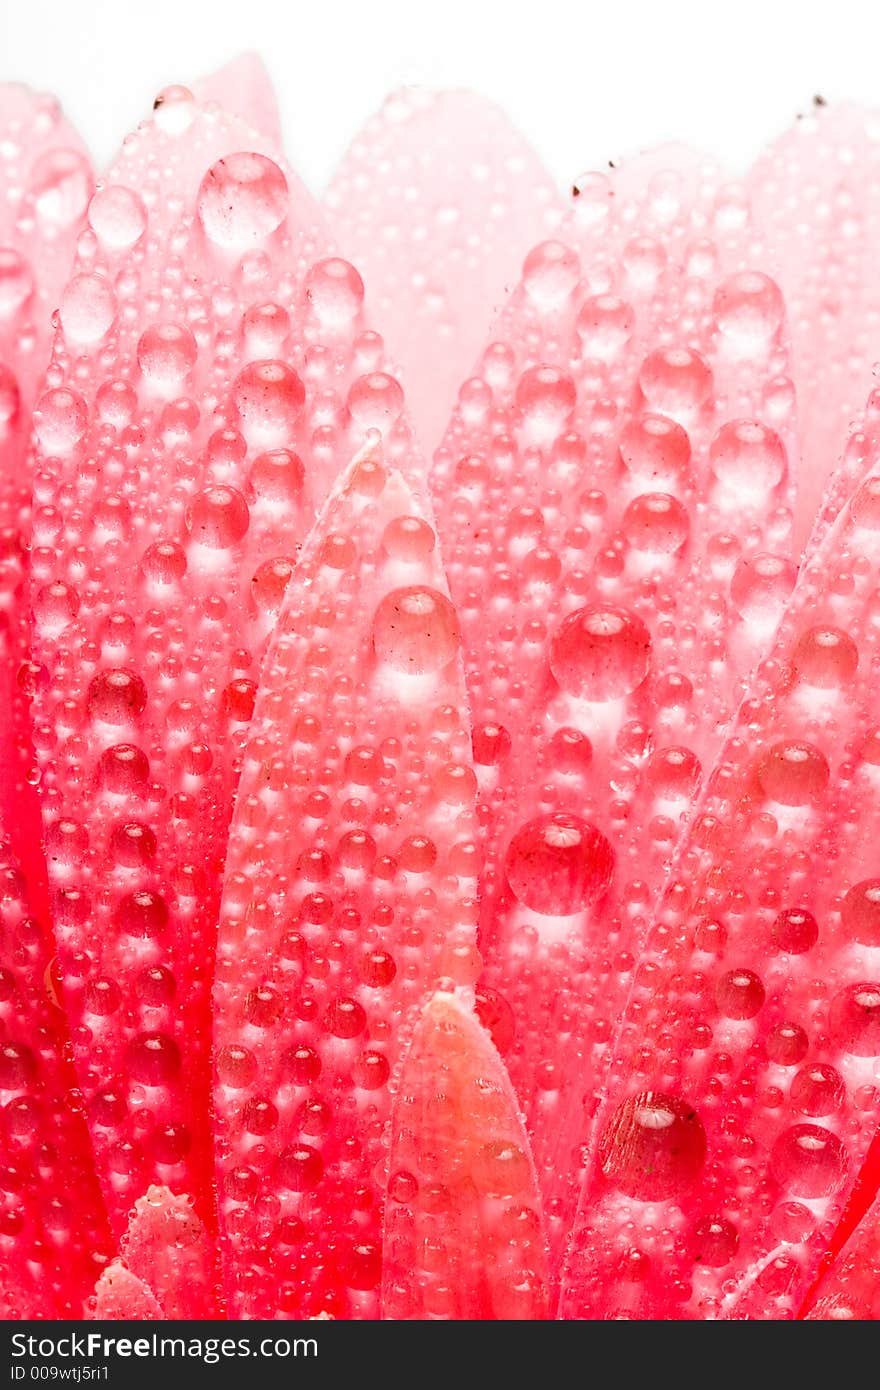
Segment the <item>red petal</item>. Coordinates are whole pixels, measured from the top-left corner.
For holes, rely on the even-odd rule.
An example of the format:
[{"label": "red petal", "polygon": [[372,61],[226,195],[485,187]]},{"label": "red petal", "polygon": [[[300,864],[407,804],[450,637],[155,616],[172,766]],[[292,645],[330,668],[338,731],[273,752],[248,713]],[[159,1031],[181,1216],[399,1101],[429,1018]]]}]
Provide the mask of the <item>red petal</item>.
[{"label": "red petal", "polygon": [[612,1028],[630,988],[633,958],[702,767],[713,760],[743,675],[772,631],[794,577],[787,551],[794,427],[781,297],[772,282],[749,269],[754,246],[743,194],[698,157],[668,149],[613,174],[583,180],[570,224],[558,240],[534,249],[476,377],[466,383],[435,465],[433,486],[452,592],[461,616],[487,850],[481,893],[481,940],[492,1007],[514,1012],[505,1058],[527,1116],[556,1256],[573,1217],[584,1141]]},{"label": "red petal", "polygon": [[[274,146],[237,120],[173,88],[129,141],[88,211],[92,230],[64,296],[49,385],[36,411],[35,653],[48,674],[35,703],[57,937],[81,1080],[91,1106],[99,1170],[118,1234],[133,1203],[151,1183],[192,1194],[201,1220],[212,1221],[212,1164],[208,1115],[210,982],[223,855],[240,753],[265,637],[273,622],[300,543],[343,458],[348,459],[370,426],[382,425],[390,454],[407,447],[400,387],[381,372],[381,340],[363,329],[357,272],[337,261],[315,263],[322,237],[317,210],[300,184],[274,161]],[[108,1089],[117,1099],[113,1107],[99,1104]]]},{"label": "red petal", "polygon": [[[880,996],[876,960],[880,936],[875,887],[880,733],[876,730],[875,621],[880,525],[876,410],[861,432],[868,464],[865,480],[805,566],[776,643],[754,679],[676,863],[670,888],[652,929],[617,1041],[610,1100],[600,1113],[598,1159],[588,1174],[570,1268],[567,1314],[627,1312],[637,1316],[786,1316],[798,1309],[857,1175],[877,1124],[876,1056],[880,1055]],[[627,1279],[637,1247],[640,1281]]]},{"label": "red petal", "polygon": [[393,1080],[412,1024],[411,1013],[442,978],[467,986],[477,976],[473,792],[457,619],[448,597],[431,523],[416,491],[369,450],[355,460],[306,543],[267,657],[246,750],[227,857],[215,991],[218,1147],[228,1298],[232,1316],[375,1316],[379,1309],[385,1146]]}]

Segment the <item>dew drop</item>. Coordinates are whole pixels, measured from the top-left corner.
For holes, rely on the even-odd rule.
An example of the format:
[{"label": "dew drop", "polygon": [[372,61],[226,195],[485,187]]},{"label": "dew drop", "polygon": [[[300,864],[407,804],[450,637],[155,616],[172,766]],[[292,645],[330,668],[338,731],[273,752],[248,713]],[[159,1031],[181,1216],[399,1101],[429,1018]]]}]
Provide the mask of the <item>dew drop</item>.
[{"label": "dew drop", "polygon": [[606,701],[623,697],[640,685],[648,671],[651,643],[648,631],[641,619],[621,608],[592,606],[577,610],[566,618],[554,634],[550,649],[550,667],[561,688],[571,695],[593,701]]},{"label": "dew drop", "polygon": [[373,619],[373,640],[377,657],[396,669],[414,675],[420,675],[440,671],[456,656],[460,646],[460,631],[456,613],[449,599],[435,589],[421,586],[411,586],[393,591],[380,602]]},{"label": "dew drop", "polygon": [[604,835],[594,826],[574,814],[558,812],[536,818],[519,829],[510,841],[505,860],[505,873],[512,892],[524,906],[545,916],[568,916],[579,912],[600,897],[609,886],[614,871],[614,853]]},{"label": "dew drop", "polygon": [[213,164],[201,181],[197,201],[198,214],[208,238],[218,246],[231,251],[242,251],[262,243],[280,227],[288,213],[289,191],[285,177],[278,165],[263,155],[250,152],[237,152],[229,155]]},{"label": "dew drop", "polygon": [[657,1091],[645,1091],[620,1103],[604,1130],[599,1144],[599,1161],[602,1172],[612,1185],[631,1196],[643,1201],[659,1201],[682,1196],[697,1180],[702,1170],[706,1154],[706,1138],[703,1125],[697,1112],[680,1097]]}]

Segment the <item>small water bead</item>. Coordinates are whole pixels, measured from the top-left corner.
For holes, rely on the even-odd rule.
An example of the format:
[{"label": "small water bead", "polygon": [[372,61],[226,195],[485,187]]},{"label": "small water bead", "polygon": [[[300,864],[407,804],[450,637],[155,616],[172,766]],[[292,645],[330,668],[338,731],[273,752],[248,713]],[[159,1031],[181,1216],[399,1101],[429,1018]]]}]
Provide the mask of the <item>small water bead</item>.
[{"label": "small water bead", "polygon": [[589,738],[578,730],[570,727],[562,727],[555,731],[547,747],[547,759],[555,770],[565,775],[584,775],[592,764],[593,748]]},{"label": "small water bead", "polygon": [[746,354],[766,348],[775,339],[784,318],[784,304],[781,292],[775,282],[761,272],[748,270],[738,272],[724,280],[716,291],[713,302],[713,312],[716,322],[724,337],[739,353]]},{"label": "small water bead", "polygon": [[440,671],[457,655],[461,640],[460,629],[454,607],[448,598],[435,589],[422,586],[412,586],[395,590],[382,599],[373,618],[373,641],[377,657],[399,671],[419,675]]},{"label": "small water bead", "polygon": [[630,1196],[643,1201],[661,1201],[684,1195],[699,1178],[706,1157],[706,1138],[703,1124],[694,1108],[680,1097],[659,1091],[645,1091],[624,1101],[619,1105],[603,1131],[599,1146],[599,1163],[603,1174],[613,1186]]},{"label": "small water bead", "polygon": [[376,371],[360,377],[354,381],[348,394],[347,404],[353,423],[362,433],[374,429],[387,436],[402,414],[404,406],[403,391],[398,381],[387,373]]},{"label": "small water bead", "polygon": [[653,490],[677,493],[681,491],[690,466],[691,446],[687,431],[679,424],[662,415],[646,414],[628,422],[622,430],[618,446],[622,462],[634,481]]},{"label": "small water bead", "polygon": [[744,557],[738,561],[731,582],[731,599],[738,613],[747,621],[769,627],[775,627],[793,590],[797,575],[796,567],[788,558],[763,553],[750,557]]},{"label": "small water bead", "polygon": [[153,104],[154,120],[159,129],[169,135],[177,136],[188,130],[195,117],[195,99],[191,90],[179,84],[172,84],[162,89],[156,97]]},{"label": "small water bead", "polygon": [[149,890],[143,890],[125,896],[121,899],[116,911],[116,920],[122,932],[133,938],[146,940],[153,939],[162,935],[168,923],[169,913],[167,904],[162,896]]},{"label": "small water bead", "polygon": [[172,1037],[160,1032],[149,1032],[138,1035],[129,1045],[126,1051],[126,1064],[131,1077],[145,1085],[160,1087],[169,1085],[177,1079],[181,1064],[180,1050]]},{"label": "small water bead", "polygon": [[295,568],[295,562],[287,557],[278,557],[263,563],[254,574],[251,581],[251,593],[257,610],[267,616],[274,617],[279,613],[288,584]]},{"label": "small water bead", "polygon": [[147,214],[143,202],[136,192],[122,185],[109,185],[94,194],[89,207],[88,218],[90,224],[102,245],[115,252],[127,251],[140,239],[147,227]]},{"label": "small water bead", "polygon": [[310,1146],[303,1144],[299,1144],[283,1150],[278,1160],[278,1179],[282,1186],[296,1192],[305,1192],[313,1190],[320,1182],[324,1169],[324,1162],[319,1152]]},{"label": "small water bead", "polygon": [[859,655],[857,646],[847,634],[833,627],[817,626],[810,629],[799,638],[792,655],[792,662],[799,678],[812,687],[822,689],[838,689],[851,683],[858,667]]},{"label": "small water bead", "polygon": [[585,358],[609,362],[614,360],[626,345],[632,335],[635,319],[633,310],[627,302],[611,294],[599,294],[585,299],[578,313],[576,327],[581,342],[582,352]]},{"label": "small water bead", "polygon": [[93,190],[92,174],[86,157],[75,150],[55,149],[46,152],[37,159],[31,171],[30,186],[34,199],[36,212],[40,222],[49,227],[67,228],[77,222],[84,214]]},{"label": "small water bead", "polygon": [[816,944],[819,934],[819,926],[813,914],[804,908],[788,908],[780,912],[775,919],[771,931],[772,940],[777,950],[785,954],[798,955],[808,952]]},{"label": "small water bead", "polygon": [[665,493],[648,493],[635,498],[627,507],[622,519],[622,531],[629,544],[637,551],[657,555],[672,555],[681,549],[688,539],[690,527],[687,511],[677,499]]},{"label": "small water bead", "polygon": [[26,260],[13,248],[1,247],[0,252],[0,318],[11,318],[29,298],[33,291],[34,283],[32,271]]},{"label": "small water bead", "polygon": [[157,584],[170,585],[179,582],[187,571],[186,553],[175,541],[166,540],[154,542],[145,552],[140,565],[145,577]]},{"label": "small water bead", "polygon": [[474,762],[481,766],[496,766],[504,761],[510,752],[512,744],[511,736],[506,728],[493,722],[489,722],[475,726],[472,732],[472,746]]},{"label": "small water bead", "polygon": [[639,385],[649,410],[676,418],[692,415],[709,397],[713,387],[712,371],[697,353],[685,347],[671,347],[656,350],[646,357],[639,372]]},{"label": "small water bead", "polygon": [[743,969],[736,969],[725,973],[719,980],[715,992],[716,1002],[720,1012],[724,1017],[738,1021],[744,1021],[755,1017],[762,1007],[765,999],[765,991],[762,981],[754,972]]},{"label": "small water bead", "polygon": [[689,800],[696,788],[700,774],[700,763],[692,751],[684,747],[670,747],[657,750],[651,757],[647,770],[648,781],[654,795],[666,800]]},{"label": "small water bead", "polygon": [[88,273],[74,276],[68,284],[62,295],[59,311],[61,326],[68,342],[78,345],[92,345],[102,340],[112,327],[116,314],[116,299],[109,282],[101,275]]},{"label": "small water bead", "polygon": [[173,323],[163,323],[147,329],[141,337],[137,345],[137,360],[143,375],[157,386],[168,387],[180,382],[189,372],[197,360],[198,350],[195,338],[189,328]]},{"label": "small water bead", "polygon": [[197,212],[207,236],[216,245],[230,251],[243,251],[258,245],[271,236],[281,225],[288,213],[289,191],[286,178],[276,163],[264,156],[253,152],[237,152],[229,155],[213,164],[202,180],[197,197]]},{"label": "small water bead", "polygon": [[82,397],[65,386],[46,391],[39,399],[35,407],[33,416],[36,435],[41,448],[47,454],[68,454],[84,436],[88,423],[88,410]]},{"label": "small water bead", "polygon": [[559,812],[534,818],[519,829],[510,842],[505,859],[505,873],[510,887],[518,901],[531,910],[547,916],[567,916],[580,912],[604,893],[610,884],[614,869],[614,853],[605,836],[593,825],[573,814]]},{"label": "small water bead", "polygon": [[299,501],[302,496],[305,483],[305,470],[301,458],[291,450],[282,448],[263,452],[255,458],[250,470],[249,483],[255,498],[283,504]]},{"label": "small water bead", "polygon": [[249,363],[237,377],[232,390],[232,400],[241,420],[245,434],[254,433],[258,435],[288,433],[294,426],[305,404],[305,389],[300,378],[294,370],[282,361],[273,359]]},{"label": "small water bead", "polygon": [[107,1017],[111,1015],[119,1008],[122,997],[120,989],[114,981],[100,977],[91,981],[86,989],[84,997],[84,1006],[87,1012],[99,1017]]},{"label": "small water bead", "polygon": [[79,596],[74,588],[59,579],[53,584],[46,584],[33,598],[33,613],[41,631],[59,632],[74,620],[79,610]]},{"label": "small water bead", "polygon": [[842,925],[848,939],[870,946],[880,946],[880,878],[862,880],[847,891],[841,907],[841,915]]},{"label": "small water bead", "polygon": [[522,271],[522,281],[526,296],[540,313],[551,313],[564,307],[572,297],[580,276],[580,264],[577,254],[561,242],[549,240],[534,247],[526,257]]},{"label": "small water bead", "polygon": [[795,1196],[814,1199],[826,1197],[838,1190],[845,1177],[848,1166],[848,1154],[838,1137],[824,1127],[810,1124],[798,1124],[787,1129],[778,1137],[773,1146],[770,1163],[772,1175],[782,1188]]},{"label": "small water bead", "polygon": [[833,1039],[843,1050],[851,1055],[862,1057],[880,1057],[880,983],[862,982],[845,987],[834,996],[830,1006],[829,1027]]},{"label": "small water bead", "polygon": [[237,1089],[248,1089],[256,1079],[258,1070],[257,1062],[254,1054],[242,1046],[234,1044],[220,1049],[216,1055],[216,1068],[218,1077],[222,1084]]},{"label": "small water bead", "polygon": [[830,777],[830,770],[824,755],[812,745],[794,741],[783,741],[773,745],[759,762],[756,770],[758,782],[765,796],[785,806],[802,806],[818,800],[827,788]]},{"label": "small water bead", "polygon": [[785,1067],[797,1065],[806,1055],[809,1045],[809,1040],[803,1028],[792,1022],[783,1022],[775,1027],[768,1036],[766,1045],[768,1056],[772,1062]]},{"label": "small water bead", "polygon": [[141,714],[146,706],[147,694],[144,682],[136,673],[122,668],[113,668],[100,673],[93,678],[88,689],[87,704],[90,718],[115,725],[127,724]]},{"label": "small water bead", "polygon": [[30,1048],[25,1045],[6,1040],[0,1043],[0,1090],[15,1090],[29,1088],[37,1078],[37,1065],[35,1057]]},{"label": "small water bead", "polygon": [[828,1116],[838,1110],[844,1102],[846,1091],[843,1079],[834,1067],[827,1064],[813,1063],[797,1073],[791,1083],[790,1100],[796,1110],[812,1117]]},{"label": "small water bead", "polygon": [[332,329],[342,329],[350,327],[362,309],[364,297],[364,284],[358,271],[348,262],[338,257],[330,257],[315,264],[308,273],[305,284],[306,296],[317,318],[324,324]]},{"label": "small water bead", "polygon": [[161,1008],[172,1002],[176,994],[176,983],[173,973],[166,967],[156,965],[143,968],[136,977],[134,987],[136,999],[149,1008]]},{"label": "small water bead", "polygon": [[695,1226],[692,1241],[692,1251],[696,1262],[710,1268],[721,1268],[730,1263],[736,1253],[739,1242],[739,1235],[735,1226],[728,1220],[722,1217],[707,1216],[700,1219]]},{"label": "small water bead", "polygon": [[525,425],[536,441],[553,442],[567,427],[577,402],[577,389],[571,376],[552,366],[539,365],[525,371],[519,379],[515,393],[515,403]]},{"label": "small water bead", "polygon": [[101,757],[99,766],[101,782],[108,792],[122,796],[143,793],[149,776],[149,762],[142,750],[131,744],[119,744],[105,750]]},{"label": "small water bead", "polygon": [[429,524],[420,517],[412,516],[402,516],[394,519],[386,526],[382,539],[383,548],[390,558],[410,563],[417,563],[427,559],[434,550],[436,543],[436,536]]},{"label": "small water bead", "polygon": [[604,701],[621,698],[636,689],[644,679],[649,667],[651,638],[642,620],[620,607],[590,606],[577,610],[565,619],[552,638],[550,650],[550,668],[561,688],[570,695],[594,701]]},{"label": "small water bead", "polygon": [[262,360],[283,357],[290,329],[290,315],[284,307],[273,301],[248,307],[244,314],[241,326],[243,346],[246,360]]},{"label": "small water bead", "polygon": [[250,520],[249,510],[243,496],[236,489],[221,485],[208,487],[195,496],[186,510],[185,521],[189,533],[196,542],[212,549],[228,549],[239,543],[247,532]]},{"label": "small water bead", "polygon": [[137,409],[137,395],[128,382],[121,379],[113,379],[102,383],[96,393],[96,403],[98,418],[103,422],[111,425],[120,431],[130,425]]},{"label": "small water bead", "polygon": [[718,480],[735,500],[762,501],[785,477],[787,469],[787,457],[784,443],[774,431],[754,420],[736,420],[725,423],[717,432],[710,445],[710,464]]}]

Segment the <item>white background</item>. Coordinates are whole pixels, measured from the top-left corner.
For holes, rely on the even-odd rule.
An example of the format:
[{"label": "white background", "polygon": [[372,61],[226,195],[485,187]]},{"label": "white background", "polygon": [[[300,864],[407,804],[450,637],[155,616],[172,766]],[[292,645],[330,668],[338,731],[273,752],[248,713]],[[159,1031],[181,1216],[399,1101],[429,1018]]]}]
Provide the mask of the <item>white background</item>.
[{"label": "white background", "polygon": [[602,0],[326,0],[26,0],[0,0],[0,79],[18,79],[56,92],[102,165],[111,157],[124,131],[145,113],[159,87],[203,74],[246,47],[260,51],[278,87],[290,159],[316,188],[322,187],[358,126],[391,88],[408,83],[477,87],[501,103],[531,139],[561,184],[617,155],[671,138],[701,144],[740,169],[818,93],[830,99],[853,98],[880,105],[880,7],[869,0],[701,0]]}]

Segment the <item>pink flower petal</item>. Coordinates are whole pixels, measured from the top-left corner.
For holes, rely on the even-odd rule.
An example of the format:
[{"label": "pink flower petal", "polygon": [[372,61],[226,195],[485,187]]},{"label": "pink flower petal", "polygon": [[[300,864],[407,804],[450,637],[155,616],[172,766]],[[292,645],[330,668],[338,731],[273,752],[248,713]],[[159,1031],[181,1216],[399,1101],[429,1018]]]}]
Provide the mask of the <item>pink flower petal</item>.
[{"label": "pink flower petal", "polygon": [[405,446],[401,388],[382,371],[381,339],[363,329],[359,276],[343,262],[324,260],[319,212],[267,140],[213,106],[201,107],[185,89],[172,89],[127,144],[89,208],[90,235],[81,241],[76,271],[63,293],[49,382],[36,410],[33,581],[36,657],[47,673],[34,703],[56,931],[82,1086],[101,1116],[92,1124],[99,1171],[118,1235],[136,1198],[153,1182],[193,1196],[200,1219],[212,1223],[212,1161],[208,1115],[210,982],[223,855],[243,733],[251,712],[260,657],[303,536],[338,469],[376,424],[387,432],[389,453]]},{"label": "pink flower petal", "polygon": [[[0,820],[32,893],[38,893],[46,875],[40,851],[39,809],[31,777],[33,758],[28,722],[29,684],[38,674],[24,666],[28,656],[23,595],[32,480],[26,459],[32,404],[50,352],[51,320],[71,264],[93,184],[91,168],[81,141],[65,120],[54,98],[19,85],[0,85],[0,321],[0,621],[4,634],[5,657],[12,678],[21,672],[22,687],[14,686],[9,712],[15,730],[5,749],[7,757],[0,780]],[[46,906],[34,898],[32,906],[44,914]]]},{"label": "pink flower petal", "polygon": [[0,1306],[4,1318],[79,1316],[108,1249],[106,1218],[94,1175],[92,1153],[73,1070],[48,925],[45,878],[28,722],[29,695],[40,672],[26,663],[27,636],[22,597],[31,488],[24,458],[34,392],[48,352],[51,313],[68,267],[92,185],[91,170],[80,142],[61,116],[56,101],[19,86],[0,86],[0,407],[0,848],[0,1104],[0,1225],[4,1250]]},{"label": "pink flower petal", "polygon": [[449,599],[431,522],[419,492],[370,447],[354,460],[303,548],[267,657],[245,753],[227,859],[214,997],[220,1214],[230,1315],[375,1317],[378,1313],[386,1155],[384,1147],[393,1081],[413,1023],[412,1012],[443,979],[467,987],[480,969],[475,947],[474,777],[470,764],[458,621]]},{"label": "pink flower petal", "polygon": [[254,53],[243,53],[217,71],[193,84],[193,93],[197,100],[205,104],[214,103],[227,112],[240,117],[254,130],[263,134],[281,148],[282,136],[280,121],[274,89],[262,60]]},{"label": "pink flower petal", "polygon": [[354,141],[325,198],[329,221],[343,254],[359,267],[366,282],[369,308],[381,322],[391,356],[399,365],[416,431],[429,457],[439,442],[463,375],[472,368],[492,323],[518,277],[523,249],[550,234],[563,218],[564,204],[535,153],[496,106],[481,96],[465,91],[433,92],[408,88],[392,95]]},{"label": "pink flower petal", "polygon": [[114,1260],[103,1273],[96,1287],[94,1313],[95,1320],[162,1320],[165,1315],[154,1294],[144,1282],[129,1271],[121,1260]]},{"label": "pink flower petal", "polygon": [[674,866],[672,880],[640,961],[616,1046],[609,1100],[599,1115],[597,1153],[588,1172],[570,1265],[565,1315],[781,1317],[796,1311],[814,1276],[877,1126],[876,1056],[880,1055],[876,841],[880,812],[874,652],[880,525],[877,410],[873,406],[859,435],[866,460],[865,479],[807,562],[771,653],[755,676]]},{"label": "pink flower petal", "polygon": [[697,156],[668,149],[613,174],[585,179],[563,239],[536,247],[475,377],[465,383],[433,472],[433,489],[453,593],[461,618],[486,845],[481,891],[481,946],[486,962],[484,1008],[500,1022],[499,1042],[527,1116],[557,1261],[576,1206],[581,1146],[602,1077],[607,1043],[630,986],[633,956],[702,768],[713,760],[743,676],[771,634],[795,575],[787,556],[795,440],[782,301],[774,284],[750,268],[754,239],[743,194]]},{"label": "pink flower petal", "polygon": [[214,1251],[206,1231],[187,1198],[174,1196],[168,1189],[153,1186],[136,1204],[120,1249],[121,1257],[130,1272],[153,1292],[166,1318],[175,1319],[203,1318],[212,1316],[214,1297]]},{"label": "pink flower petal", "polygon": [[507,1074],[487,1033],[455,994],[436,994],[423,1009],[404,1063],[394,1106],[383,1284],[383,1317],[398,1319],[540,1319],[547,1316],[546,1254],[539,1196],[527,1138]]},{"label": "pink flower petal", "polygon": [[808,1320],[880,1320],[880,1197],[867,1213],[838,1258],[822,1279],[803,1316]]},{"label": "pink flower petal", "polygon": [[877,326],[880,294],[876,249],[880,235],[880,202],[877,173],[880,168],[880,114],[844,104],[813,110],[766,150],[747,177],[755,213],[788,306],[804,458],[799,476],[795,536],[798,549],[805,544],[825,488],[855,418],[859,415],[872,380],[872,369],[880,354],[880,331]]}]

